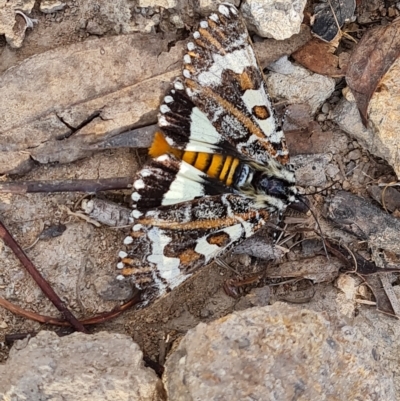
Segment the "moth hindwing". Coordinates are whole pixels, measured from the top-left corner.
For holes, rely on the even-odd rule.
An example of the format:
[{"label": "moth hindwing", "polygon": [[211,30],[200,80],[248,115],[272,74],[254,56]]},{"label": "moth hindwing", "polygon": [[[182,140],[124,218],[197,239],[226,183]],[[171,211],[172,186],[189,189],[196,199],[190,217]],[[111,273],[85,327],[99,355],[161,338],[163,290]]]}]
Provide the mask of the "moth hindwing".
[{"label": "moth hindwing", "polygon": [[229,4],[223,4],[198,26],[187,46],[187,52],[184,56],[182,76],[176,80],[160,107],[159,124],[162,131],[157,133],[149,153],[153,158],[134,178],[132,197],[133,206],[132,217],[133,225],[130,233],[124,240],[125,249],[119,253],[119,278],[130,277],[136,288],[142,291],[142,306],[162,296],[180,284],[200,268],[261,228],[274,212],[281,212],[298,198],[293,171],[288,161],[288,152],[283,134],[277,124],[262,72],[257,61],[246,27],[236,8]]}]

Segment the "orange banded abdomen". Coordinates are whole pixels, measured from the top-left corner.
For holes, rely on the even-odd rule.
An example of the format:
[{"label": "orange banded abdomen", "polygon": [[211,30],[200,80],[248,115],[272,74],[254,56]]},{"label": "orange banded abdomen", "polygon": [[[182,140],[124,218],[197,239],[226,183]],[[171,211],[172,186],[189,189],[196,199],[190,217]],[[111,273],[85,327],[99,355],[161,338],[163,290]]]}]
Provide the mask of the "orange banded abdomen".
[{"label": "orange banded abdomen", "polygon": [[240,162],[237,158],[228,155],[214,154],[202,152],[185,151],[173,148],[166,142],[164,135],[160,132],[156,132],[153,143],[149,151],[149,155],[154,158],[167,153],[171,153],[180,159],[193,166],[199,170],[205,173],[210,177],[218,179],[226,185],[231,186],[233,182],[234,174]]}]

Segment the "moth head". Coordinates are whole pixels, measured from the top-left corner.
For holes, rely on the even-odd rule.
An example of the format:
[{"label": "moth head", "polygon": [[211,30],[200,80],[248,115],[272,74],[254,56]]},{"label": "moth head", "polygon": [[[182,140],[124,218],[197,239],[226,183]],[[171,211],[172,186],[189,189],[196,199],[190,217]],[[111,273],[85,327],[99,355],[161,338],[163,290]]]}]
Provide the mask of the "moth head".
[{"label": "moth head", "polygon": [[295,200],[288,205],[288,208],[303,213],[307,213],[310,209],[310,204],[307,198],[301,194],[297,193],[295,197]]}]

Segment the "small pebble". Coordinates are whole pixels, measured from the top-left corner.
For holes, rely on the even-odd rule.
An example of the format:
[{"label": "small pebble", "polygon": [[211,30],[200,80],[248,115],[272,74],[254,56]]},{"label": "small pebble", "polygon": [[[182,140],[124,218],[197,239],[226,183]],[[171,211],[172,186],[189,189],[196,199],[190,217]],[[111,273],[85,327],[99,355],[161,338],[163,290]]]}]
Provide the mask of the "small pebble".
[{"label": "small pebble", "polygon": [[351,187],[351,185],[349,181],[345,180],[344,182],[343,180],[342,188],[343,186],[343,190],[349,190]]},{"label": "small pebble", "polygon": [[205,308],[203,308],[200,312],[200,317],[203,318],[208,318],[211,314],[209,310]]},{"label": "small pebble", "polygon": [[346,168],[346,173],[348,173],[352,171],[356,166],[356,163],[353,161],[349,161],[351,162],[347,163]]},{"label": "small pebble", "polygon": [[339,172],[340,171],[339,169],[336,165],[332,164],[331,164],[326,167],[325,171],[328,176],[332,178],[336,176]]},{"label": "small pebble", "polygon": [[321,109],[322,113],[327,114],[328,114],[328,113],[330,110],[330,105],[328,103],[324,103]]},{"label": "small pebble", "polygon": [[0,322],[0,329],[4,329],[8,328],[8,327],[7,323],[3,320],[1,321]]},{"label": "small pebble", "polygon": [[354,149],[348,153],[347,158],[349,160],[356,160],[360,159],[362,155],[360,150],[358,149]]}]

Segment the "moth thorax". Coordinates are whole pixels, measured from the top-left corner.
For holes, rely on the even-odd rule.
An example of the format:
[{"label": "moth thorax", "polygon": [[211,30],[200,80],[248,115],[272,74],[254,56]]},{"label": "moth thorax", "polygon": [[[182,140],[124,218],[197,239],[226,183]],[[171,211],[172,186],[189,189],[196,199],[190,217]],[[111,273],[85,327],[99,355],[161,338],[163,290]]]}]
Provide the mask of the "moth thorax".
[{"label": "moth thorax", "polygon": [[293,182],[289,182],[283,177],[278,177],[268,174],[264,172],[257,172],[254,177],[252,183],[257,192],[261,194],[265,194],[281,200],[286,204],[290,203],[294,201],[297,193],[297,190]]},{"label": "moth thorax", "polygon": [[234,183],[235,187],[239,189],[247,186],[251,184],[253,178],[254,172],[254,171],[248,164],[241,162],[240,162],[235,171],[234,178]]}]

